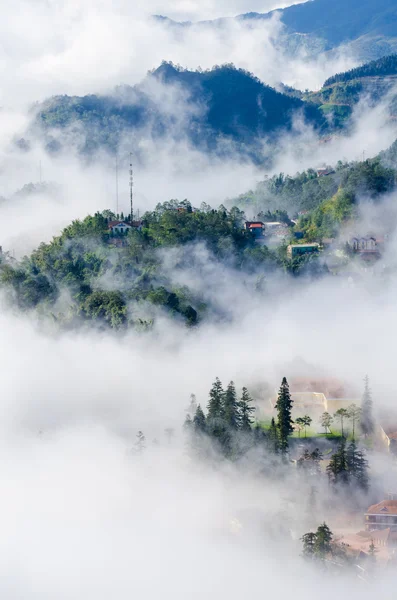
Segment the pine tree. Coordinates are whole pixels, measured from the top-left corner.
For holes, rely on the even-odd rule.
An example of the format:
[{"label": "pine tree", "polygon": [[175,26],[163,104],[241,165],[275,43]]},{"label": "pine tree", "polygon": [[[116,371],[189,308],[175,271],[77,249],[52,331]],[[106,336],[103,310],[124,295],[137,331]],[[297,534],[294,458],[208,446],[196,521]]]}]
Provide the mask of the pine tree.
[{"label": "pine tree", "polygon": [[306,558],[313,559],[315,555],[316,534],[312,532],[311,532],[304,534],[301,539],[303,543],[303,554]]},{"label": "pine tree", "polygon": [[248,392],[247,388],[244,387],[242,391],[242,395],[241,399],[239,403],[240,425],[240,429],[245,432],[250,432],[252,428],[253,420],[250,415],[255,412],[255,407],[251,406],[252,399]]},{"label": "pine tree", "polygon": [[278,454],[280,450],[279,436],[279,432],[276,424],[274,418],[272,418],[270,427],[268,433],[268,437],[269,451],[273,454]]},{"label": "pine tree", "polygon": [[226,391],[224,395],[224,419],[226,427],[232,430],[237,430],[239,427],[240,416],[239,415],[239,404],[237,398],[236,390],[233,381],[231,381],[228,386]]},{"label": "pine tree", "polygon": [[193,417],[196,411],[197,407],[197,402],[195,394],[191,394],[190,397],[190,403],[188,408],[187,409],[187,413],[192,417]]},{"label": "pine tree", "polygon": [[369,385],[369,379],[367,375],[364,380],[365,386],[363,395],[362,400],[362,404],[361,421],[360,423],[362,432],[366,436],[373,435],[375,427],[373,416],[373,407],[372,394]]},{"label": "pine tree", "polygon": [[326,436],[328,431],[331,433],[330,427],[333,421],[332,417],[328,412],[324,412],[321,416],[320,418],[320,422],[325,431]]},{"label": "pine tree", "polygon": [[206,432],[206,418],[204,413],[200,405],[201,404],[198,404],[193,421],[193,426],[195,433],[197,433],[202,434]]},{"label": "pine tree", "polygon": [[210,397],[209,402],[207,406],[208,412],[207,418],[210,423],[215,420],[216,421],[223,419],[224,413],[224,392],[219,378],[216,379],[210,391]]},{"label": "pine tree", "polygon": [[343,437],[336,453],[332,456],[328,466],[326,468],[330,483],[337,484],[347,484],[349,480],[349,472],[347,459],[346,446],[346,441]]},{"label": "pine tree", "polygon": [[316,533],[316,537],[315,541],[314,548],[315,555],[322,559],[324,559],[327,554],[331,553],[332,549],[331,544],[333,536],[331,531],[325,522],[319,526]]},{"label": "pine tree", "polygon": [[348,418],[348,412],[346,409],[342,408],[341,408],[337,410],[335,414],[335,417],[339,419],[341,423],[341,432],[343,438],[344,436],[344,426],[343,428],[344,419]]},{"label": "pine tree", "polygon": [[368,463],[363,452],[357,449],[355,440],[352,440],[346,452],[348,470],[351,477],[350,481],[363,491],[367,492],[369,488]]},{"label": "pine tree", "polygon": [[360,421],[361,417],[361,409],[354,404],[353,404],[348,407],[347,412],[347,416],[350,421],[351,419],[352,425],[352,434],[354,440],[355,436],[356,424]]},{"label": "pine tree", "polygon": [[190,414],[187,414],[185,420],[183,427],[186,432],[190,432],[191,431],[193,426],[193,422],[191,417]]},{"label": "pine tree", "polygon": [[291,414],[293,402],[290,393],[287,379],[284,377],[281,384],[276,405],[278,416],[278,423],[280,450],[283,455],[287,454],[289,446],[288,439],[289,435],[293,432],[293,421],[291,417]]},{"label": "pine tree", "polygon": [[146,439],[142,431],[138,431],[136,438],[135,447],[135,448],[138,453],[142,453],[144,451],[145,447],[145,443]]}]

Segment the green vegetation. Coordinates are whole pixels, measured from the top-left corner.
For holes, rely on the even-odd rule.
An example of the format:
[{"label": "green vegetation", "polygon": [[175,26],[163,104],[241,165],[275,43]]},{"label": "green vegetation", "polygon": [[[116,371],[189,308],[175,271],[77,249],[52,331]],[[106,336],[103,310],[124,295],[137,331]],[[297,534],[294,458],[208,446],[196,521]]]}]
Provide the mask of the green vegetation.
[{"label": "green vegetation", "polygon": [[[276,135],[279,130],[291,130],[295,111],[299,111],[312,126],[323,131],[328,128],[328,121],[315,104],[279,92],[263,83],[251,73],[228,64],[205,71],[189,71],[170,63],[165,62],[156,70],[152,71],[142,83],[132,88],[126,86],[117,88],[113,95],[103,96],[93,95],[82,97],[56,96],[43,103],[38,109],[33,129],[44,135],[49,153],[61,150],[60,138],[53,133],[68,128],[71,134],[63,137],[65,142],[77,145],[78,151],[84,154],[91,154],[103,148],[112,153],[117,151],[122,136],[133,131],[136,139],[150,131],[153,138],[186,136],[193,145],[206,151],[227,153],[232,149],[255,160],[263,160],[261,145],[263,135]],[[181,89],[181,101],[186,118],[181,123],[179,110],[172,114],[152,94],[153,80],[166,86]],[[232,144],[232,148],[227,149],[225,140]]]},{"label": "green vegetation", "polygon": [[393,54],[370,62],[359,67],[355,68],[343,73],[339,73],[327,79],[324,84],[324,87],[329,86],[335,83],[345,82],[366,77],[393,76],[397,75],[397,54]]},{"label": "green vegetation", "polygon": [[[144,215],[142,230],[131,230],[127,236],[113,236],[108,229],[108,220],[116,217],[109,211],[74,222],[49,244],[41,244],[37,250],[17,264],[6,262],[0,265],[0,283],[12,292],[12,297],[22,310],[36,309],[43,314],[52,314],[56,321],[64,325],[72,325],[77,318],[118,329],[129,326],[149,327],[156,307],[180,319],[189,325],[194,325],[212,308],[206,306],[202,297],[192,292],[188,287],[174,283],[172,269],[164,267],[165,251],[184,248],[183,252],[173,255],[176,270],[191,270],[200,265],[200,252],[194,244],[204,243],[216,264],[227,260],[229,267],[254,274],[257,269],[263,270],[282,267],[278,257],[265,247],[258,247],[251,234],[243,229],[244,213],[235,208],[228,211],[222,207],[215,211],[204,205],[201,210],[193,211],[189,203],[173,201],[158,206],[155,210]],[[136,316],[140,313],[149,317]]]}]

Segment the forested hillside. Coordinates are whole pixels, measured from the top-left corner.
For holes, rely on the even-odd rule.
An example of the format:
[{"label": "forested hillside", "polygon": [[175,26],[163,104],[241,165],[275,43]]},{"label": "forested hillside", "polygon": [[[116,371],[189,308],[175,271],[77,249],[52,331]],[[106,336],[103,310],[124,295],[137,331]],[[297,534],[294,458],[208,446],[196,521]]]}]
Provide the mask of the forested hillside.
[{"label": "forested hillside", "polygon": [[[215,210],[205,204],[194,209],[187,200],[181,202],[174,200],[158,205],[154,211],[145,213],[140,227],[131,229],[127,235],[114,235],[108,223],[120,217],[107,210],[74,222],[49,244],[43,244],[19,263],[3,257],[0,264],[0,282],[14,304],[24,311],[36,310],[39,314],[50,315],[59,326],[72,327],[80,321],[118,329],[150,327],[157,316],[167,314],[192,327],[204,319],[227,320],[232,307],[221,303],[211,295],[214,273],[224,273],[226,269],[247,286],[250,294],[262,293],[261,279],[277,271],[294,276],[320,276],[327,272],[319,255],[288,258],[287,243],[322,242],[324,238],[338,237],[346,221],[356,218],[357,202],[364,198],[380,203],[383,196],[395,189],[397,178],[396,144],[376,158],[362,162],[346,163],[339,162],[329,175],[319,177],[315,171],[310,169],[293,177],[280,174],[264,181],[255,190],[229,201],[229,210],[222,205]],[[254,235],[243,226],[247,217],[282,222],[287,231],[276,247],[268,245],[266,236],[259,244]],[[209,264],[212,274],[207,282]]]},{"label": "forested hillside", "polygon": [[[278,92],[247,72],[228,65],[202,72],[185,70],[165,62],[160,68],[150,73],[145,81],[133,88],[121,87],[111,96],[100,96],[94,95],[82,97],[56,96],[38,107],[34,125],[29,134],[45,136],[48,151],[55,152],[61,149],[62,144],[74,144],[82,154],[89,154],[103,148],[114,153],[124,137],[134,132],[135,144],[143,137],[185,139],[204,151],[219,152],[237,151],[256,160],[260,159],[262,136],[276,136],[280,132],[291,129],[294,115],[299,114],[316,129],[326,131],[328,124],[321,111],[314,105]],[[161,83],[167,90],[174,89],[177,95],[173,98],[176,108],[172,110],[152,93],[154,82]]]},{"label": "forested hillside", "polygon": [[335,83],[345,82],[366,77],[378,77],[393,76],[397,75],[397,54],[393,54],[370,62],[359,67],[355,68],[343,73],[339,73],[327,79],[324,83],[324,88]]}]

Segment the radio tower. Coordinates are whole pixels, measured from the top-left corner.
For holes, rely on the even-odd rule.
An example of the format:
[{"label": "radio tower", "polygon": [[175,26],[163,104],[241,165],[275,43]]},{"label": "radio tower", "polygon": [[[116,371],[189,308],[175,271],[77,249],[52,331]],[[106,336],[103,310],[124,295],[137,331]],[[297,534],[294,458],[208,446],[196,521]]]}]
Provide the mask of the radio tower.
[{"label": "radio tower", "polygon": [[132,153],[130,153],[130,162],[129,175],[130,181],[129,179],[130,191],[130,213],[131,223],[132,225],[133,219],[133,176],[132,157]]}]

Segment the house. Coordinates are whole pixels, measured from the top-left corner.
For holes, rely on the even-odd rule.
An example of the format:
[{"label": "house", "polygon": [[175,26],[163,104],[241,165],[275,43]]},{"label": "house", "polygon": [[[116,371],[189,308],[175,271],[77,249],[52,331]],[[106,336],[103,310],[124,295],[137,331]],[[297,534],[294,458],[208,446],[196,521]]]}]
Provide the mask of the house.
[{"label": "house", "polygon": [[293,244],[288,246],[287,250],[287,254],[289,258],[295,258],[307,254],[311,254],[319,252],[320,247],[318,243],[313,243],[309,244]]},{"label": "house", "polygon": [[390,528],[394,531],[397,527],[397,494],[388,494],[386,499],[374,505],[370,506],[365,514],[365,527],[366,531],[380,530]]},{"label": "house", "polygon": [[142,221],[135,221],[129,222],[117,220],[118,221],[110,221],[108,224],[108,228],[113,234],[118,235],[127,234],[130,230],[135,229],[140,230],[142,227]]},{"label": "house", "polygon": [[247,221],[244,226],[245,230],[249,231],[252,233],[256,240],[259,240],[263,238],[265,233],[265,224],[261,221]]},{"label": "house", "polygon": [[351,248],[356,252],[360,253],[371,252],[377,252],[377,242],[375,237],[371,236],[366,236],[362,237],[354,237],[350,239],[348,243]]},{"label": "house", "polygon": [[317,176],[320,177],[327,176],[334,173],[335,171],[331,168],[319,168],[321,169],[317,169]]}]

